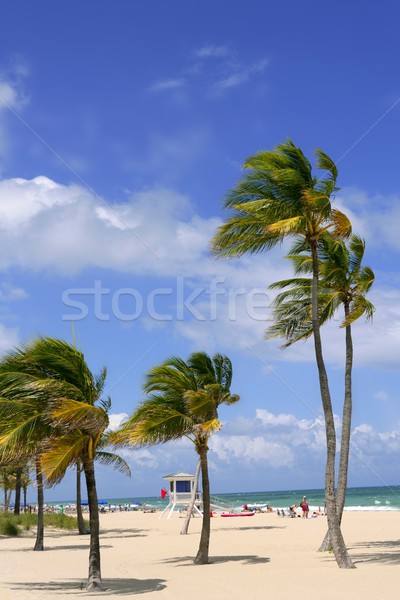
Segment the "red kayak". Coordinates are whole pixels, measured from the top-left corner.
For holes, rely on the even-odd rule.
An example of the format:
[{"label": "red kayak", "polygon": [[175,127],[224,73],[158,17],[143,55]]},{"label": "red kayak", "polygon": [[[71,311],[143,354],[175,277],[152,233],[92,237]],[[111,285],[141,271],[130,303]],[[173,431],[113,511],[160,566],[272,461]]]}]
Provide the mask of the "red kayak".
[{"label": "red kayak", "polygon": [[248,512],[236,513],[221,513],[221,516],[224,517],[245,517],[254,516],[255,512],[251,512],[247,511]]}]

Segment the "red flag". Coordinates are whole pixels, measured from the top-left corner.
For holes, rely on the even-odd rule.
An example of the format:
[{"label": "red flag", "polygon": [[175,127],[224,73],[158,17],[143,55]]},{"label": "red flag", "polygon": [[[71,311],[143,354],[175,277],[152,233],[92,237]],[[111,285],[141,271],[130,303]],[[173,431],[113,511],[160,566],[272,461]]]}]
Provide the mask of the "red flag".
[{"label": "red flag", "polygon": [[168,493],[167,490],[166,491],[163,487],[161,490],[161,496],[163,500]]}]

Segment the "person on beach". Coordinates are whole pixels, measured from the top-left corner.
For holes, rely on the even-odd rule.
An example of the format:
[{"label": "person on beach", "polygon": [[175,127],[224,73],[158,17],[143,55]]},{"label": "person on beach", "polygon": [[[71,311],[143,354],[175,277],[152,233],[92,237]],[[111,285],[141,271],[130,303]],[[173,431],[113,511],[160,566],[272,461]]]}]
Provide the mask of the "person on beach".
[{"label": "person on beach", "polygon": [[302,509],[302,518],[308,518],[309,512],[309,508],[307,500],[308,499],[304,496],[300,504],[300,505]]}]

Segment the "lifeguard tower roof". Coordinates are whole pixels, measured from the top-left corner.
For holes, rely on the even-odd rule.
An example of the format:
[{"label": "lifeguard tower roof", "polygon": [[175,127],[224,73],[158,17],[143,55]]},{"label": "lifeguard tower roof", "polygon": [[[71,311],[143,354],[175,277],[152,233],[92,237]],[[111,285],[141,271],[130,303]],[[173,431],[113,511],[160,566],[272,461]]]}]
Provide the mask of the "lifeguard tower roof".
[{"label": "lifeguard tower roof", "polygon": [[168,480],[182,480],[193,479],[195,476],[193,474],[189,474],[184,472],[180,472],[172,474],[171,474],[164,476],[163,475],[163,479]]}]

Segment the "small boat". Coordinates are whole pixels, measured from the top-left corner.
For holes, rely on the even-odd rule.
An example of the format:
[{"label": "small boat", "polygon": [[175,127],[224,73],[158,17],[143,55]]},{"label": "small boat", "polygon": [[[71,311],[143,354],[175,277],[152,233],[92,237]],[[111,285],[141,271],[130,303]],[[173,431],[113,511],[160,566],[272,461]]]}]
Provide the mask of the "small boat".
[{"label": "small boat", "polygon": [[256,512],[252,511],[245,511],[247,512],[235,513],[221,513],[221,516],[224,517],[245,517],[254,516]]}]

